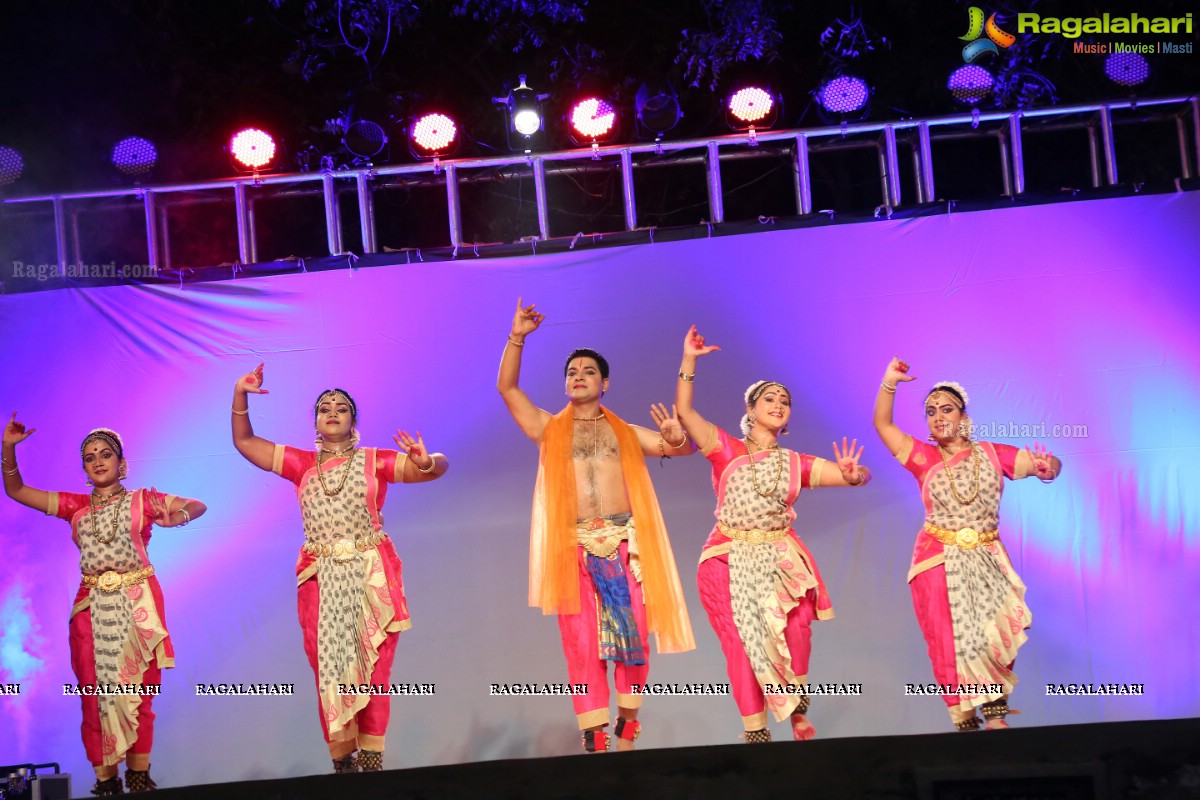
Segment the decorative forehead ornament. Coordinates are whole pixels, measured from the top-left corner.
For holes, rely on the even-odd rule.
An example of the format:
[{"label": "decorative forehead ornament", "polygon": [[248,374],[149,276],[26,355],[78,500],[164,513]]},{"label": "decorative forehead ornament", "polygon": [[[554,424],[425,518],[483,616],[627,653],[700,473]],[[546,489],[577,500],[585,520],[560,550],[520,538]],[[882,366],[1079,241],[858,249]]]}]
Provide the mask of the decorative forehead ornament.
[{"label": "decorative forehead ornament", "polygon": [[746,405],[752,405],[771,387],[777,387],[787,393],[790,399],[790,392],[787,387],[780,383],[772,381],[760,380],[751,385],[747,389],[744,396]]},{"label": "decorative forehead ornament", "polygon": [[111,448],[115,451],[118,458],[123,458],[123,442],[118,434],[110,429],[98,428],[89,431],[83,440],[80,447],[81,458],[82,458],[89,443],[98,440],[105,442]]},{"label": "decorative forehead ornament", "polygon": [[352,416],[357,417],[357,411],[355,403],[343,390],[337,389],[330,389],[321,394],[314,405],[314,414],[319,413],[320,405],[327,400],[334,403],[343,402],[349,406]]},{"label": "decorative forehead ornament", "polygon": [[[969,397],[966,391],[959,383],[951,381],[942,381],[936,383],[928,395],[926,405],[938,405],[938,398],[943,397],[958,409],[963,410],[969,403]],[[939,391],[943,389],[948,389],[953,391]],[[954,393],[958,394],[957,398]]]}]

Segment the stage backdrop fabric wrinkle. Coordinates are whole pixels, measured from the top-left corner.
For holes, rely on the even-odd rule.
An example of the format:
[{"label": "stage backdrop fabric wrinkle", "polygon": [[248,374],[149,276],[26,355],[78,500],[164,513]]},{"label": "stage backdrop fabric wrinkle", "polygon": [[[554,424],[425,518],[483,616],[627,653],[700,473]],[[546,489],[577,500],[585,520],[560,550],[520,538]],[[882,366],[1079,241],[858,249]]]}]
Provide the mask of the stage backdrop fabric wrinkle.
[{"label": "stage backdrop fabric wrinkle", "polygon": [[[816,625],[810,681],[862,684],[863,696],[813,697],[812,715],[822,737],[924,733],[949,728],[941,701],[905,695],[905,684],[933,681],[904,580],[922,513],[915,481],[880,445],[870,421],[880,376],[892,355],[904,356],[918,380],[897,389],[897,423],[924,439],[923,395],[936,380],[956,379],[970,391],[972,420],[994,441],[1050,447],[1066,464],[1058,481],[1008,483],[1000,528],[1037,620],[1017,667],[1019,726],[1200,715],[1200,634],[1194,620],[1200,562],[1200,192],[1100,200],[493,260],[474,259],[172,286],[124,286],[0,295],[3,410],[39,430],[17,450],[26,483],[49,490],[85,491],[77,447],[88,429],[110,425],[126,438],[129,484],[202,499],[210,511],[188,527],[156,530],[149,552],[162,584],[179,667],[163,673],[153,765],[160,786],[328,772],[295,610],[294,562],[303,532],[291,485],[244,462],[229,440],[229,406],[235,379],[264,361],[268,394],[249,398],[256,433],[277,442],[312,447],[312,403],[323,388],[342,386],[358,401],[363,444],[390,448],[397,428],[417,432],[452,461],[448,476],[431,484],[390,488],[383,520],[402,559],[413,628],[401,636],[392,678],[398,683],[435,685],[433,696],[396,696],[388,740],[389,768],[579,751],[569,697],[491,697],[490,684],[566,682],[556,623],[526,605],[528,528],[538,451],[513,424],[493,386],[518,295],[548,316],[523,349],[522,386],[539,406],[555,411],[564,403],[563,361],[575,346],[596,347],[613,365],[606,403],[633,423],[651,426],[650,403],[671,403],[684,333],[693,322],[722,351],[699,361],[695,405],[718,425],[736,431],[744,387],[761,377],[781,380],[793,391],[794,415],[786,447],[831,458],[834,439],[858,438],[876,478],[867,488],[806,492],[797,505],[797,529],[821,565],[838,617]],[[0,583],[0,684],[20,684],[20,694],[0,696],[0,763],[57,761],[86,784],[90,773],[79,738],[79,700],[61,693],[70,682],[66,618],[80,578],[67,524],[3,501],[0,507],[5,576]],[[695,568],[714,505],[707,461],[696,457],[649,461],[698,637],[693,653],[652,657],[650,679],[662,683],[725,683],[724,662],[695,592]],[[643,747],[731,743],[741,728],[731,697],[650,697],[643,710]],[[194,687],[211,683],[294,683],[295,696],[204,697]],[[1048,697],[1046,684],[1144,684],[1143,696]]]}]

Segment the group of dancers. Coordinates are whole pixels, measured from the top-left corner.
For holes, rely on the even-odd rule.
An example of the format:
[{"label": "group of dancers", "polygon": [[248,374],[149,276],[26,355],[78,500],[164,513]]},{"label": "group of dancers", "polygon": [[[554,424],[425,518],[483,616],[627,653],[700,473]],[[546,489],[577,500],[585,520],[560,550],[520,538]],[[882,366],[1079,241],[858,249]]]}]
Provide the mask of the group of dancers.
[{"label": "group of dancers", "polygon": [[[692,327],[685,336],[673,408],[651,407],[655,431],[625,422],[601,401],[609,386],[609,364],[593,349],[576,349],[564,363],[566,407],[555,415],[536,406],[519,386],[522,349],[546,317],[519,299],[498,372],[497,389],[518,427],[540,447],[530,535],[529,603],[558,618],[569,681],[589,688],[571,697],[586,752],[634,749],[649,660],[649,633],[661,654],[692,650],[695,642],[669,538],[645,459],[701,453],[711,462],[717,521],[702,550],[697,578],[701,602],[724,652],[730,686],[749,744],[771,741],[768,714],[790,723],[794,740],[812,739],[807,681],[813,621],[833,618],[832,605],[814,558],[793,527],[796,501],[804,489],[865,486],[871,478],[857,441],[834,443],[832,459],[793,452],[780,444],[791,417],[791,392],[778,381],[756,381],[746,390],[740,438],[707,421],[693,406],[698,360],[718,350]],[[248,396],[267,393],[261,364],[236,382],[231,410],[233,445],[249,462],[294,484],[305,532],[296,568],[302,644],[315,676],[320,722],[335,772],[380,771],[391,702],[386,693],[342,693],[340,685],[388,685],[399,634],[411,626],[403,587],[402,564],[380,517],[389,483],[424,483],[446,474],[448,459],[428,450],[420,434],[395,433],[396,450],[359,447],[357,404],[345,389],[322,391],[312,409],[316,440],[312,449],[278,445],[253,433]],[[966,391],[956,383],[937,383],[925,397],[928,442],[907,434],[892,422],[896,388],[912,380],[907,363],[896,357],[885,370],[875,403],[874,426],[885,446],[917,480],[925,513],[908,576],[916,614],[953,724],[958,731],[986,728],[1006,728],[1007,698],[1017,680],[1011,669],[1031,622],[1024,589],[999,537],[998,509],[1005,478],[1056,479],[1062,462],[1042,447],[1027,449],[972,439]],[[5,427],[0,452],[5,493],[18,503],[68,521],[80,553],[81,582],[70,618],[71,665],[81,686],[153,685],[174,662],[159,583],[146,552],[153,528],[185,526],[207,510],[201,501],[122,485],[129,469],[120,435],[102,427],[86,434],[79,450],[90,493],[48,492],[24,484],[15,449],[33,433],[14,414]],[[149,773],[155,716],[150,693],[82,693],[84,748],[97,776],[93,794],[111,795],[157,788]],[[617,698],[617,717],[610,735],[609,662]]]}]

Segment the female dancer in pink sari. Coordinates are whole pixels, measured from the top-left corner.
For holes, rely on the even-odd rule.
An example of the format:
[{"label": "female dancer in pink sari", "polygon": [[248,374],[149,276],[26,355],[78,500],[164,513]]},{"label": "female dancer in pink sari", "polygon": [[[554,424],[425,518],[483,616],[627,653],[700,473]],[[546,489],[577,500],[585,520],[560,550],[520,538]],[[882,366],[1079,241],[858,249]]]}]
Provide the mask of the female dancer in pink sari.
[{"label": "female dancer in pink sari", "polygon": [[936,679],[957,731],[978,730],[980,723],[974,708],[981,707],[988,729],[1006,728],[1007,698],[1018,680],[1011,669],[1033,619],[1024,599],[1026,588],[1012,566],[998,531],[998,513],[1004,478],[1017,479],[1034,476],[1051,483],[1061,472],[1061,461],[1039,445],[1033,451],[969,438],[971,425],[967,412],[968,396],[962,386],[952,382],[937,383],[925,398],[925,413],[932,443],[920,442],[893,423],[894,397],[898,384],[913,380],[908,374],[908,364],[896,358],[888,365],[876,401],[873,423],[886,447],[917,479],[926,516],[922,530],[918,533],[908,577],[916,614],[924,636]]},{"label": "female dancer in pink sari", "polygon": [[44,491],[25,485],[16,462],[16,446],[35,432],[16,420],[15,412],[3,432],[1,463],[6,494],[18,503],[70,522],[73,540],[80,551],[81,584],[71,611],[69,641],[72,666],[78,682],[83,710],[82,739],[97,779],[91,793],[100,796],[124,794],[118,764],[126,760],[125,782],[131,793],[157,788],[149,773],[155,718],[152,703],[161,681],[161,669],[174,666],[173,648],[165,624],[163,596],[146,551],[154,525],[177,528],[202,515],[207,508],[202,502],[144,489],[127,490],[121,483],[128,471],[121,438],[110,429],[96,429],[86,434],[80,449],[83,469],[92,488],[90,494]]},{"label": "female dancer in pink sari", "polygon": [[254,434],[249,418],[248,393],[265,394],[262,364],[236,382],[232,411],[232,429],[235,448],[250,462],[295,484],[306,537],[297,561],[298,609],[305,650],[315,675],[321,725],[336,772],[381,771],[391,699],[386,693],[399,633],[411,627],[403,587],[401,562],[383,526],[382,511],[388,484],[426,482],[440,477],[449,467],[445,455],[428,453],[419,433],[415,439],[402,430],[394,438],[401,451],[358,447],[357,407],[348,393],[338,388],[321,392],[313,408],[316,442],[315,451],[276,444]]},{"label": "female dancer in pink sari", "polygon": [[706,344],[693,325],[686,335],[676,394],[676,410],[689,436],[712,463],[717,522],[702,551],[698,574],[700,598],[724,651],[731,688],[745,728],[744,738],[751,743],[769,742],[768,708],[779,722],[790,716],[794,740],[810,740],[816,733],[806,716],[810,700],[805,691],[811,646],[811,621],[832,619],[833,609],[813,557],[792,526],[796,516],[793,506],[803,489],[865,485],[871,477],[866,467],[858,464],[863,449],[856,442],[834,446],[835,462],[781,448],[777,436],[786,434],[791,412],[791,395],[782,384],[760,380],[747,388],[740,440],[705,420],[692,406],[697,359],[720,348]]}]

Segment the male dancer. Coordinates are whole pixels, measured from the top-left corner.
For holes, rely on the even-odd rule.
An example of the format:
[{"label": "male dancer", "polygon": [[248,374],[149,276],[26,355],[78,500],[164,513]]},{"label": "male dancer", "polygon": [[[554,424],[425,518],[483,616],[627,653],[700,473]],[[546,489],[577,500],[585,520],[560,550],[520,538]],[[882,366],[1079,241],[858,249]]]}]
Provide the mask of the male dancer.
[{"label": "male dancer", "polygon": [[600,403],[609,386],[609,364],[599,353],[585,348],[572,352],[565,365],[567,407],[556,415],[535,406],[518,385],[522,350],[527,336],[539,327],[545,316],[519,300],[498,374],[497,388],[518,426],[540,449],[531,532],[529,604],[558,617],[570,683],[587,685],[587,694],[572,696],[586,752],[605,752],[609,747],[609,688],[605,661],[613,661],[619,718],[614,730],[617,750],[631,750],[641,728],[637,719],[642,697],[634,691],[633,684],[645,684],[648,671],[648,633],[656,633],[658,652],[685,652],[696,647],[671,548],[645,462],[646,456],[687,455],[695,450],[676,417],[660,405],[650,408],[659,432],[627,424]]}]

